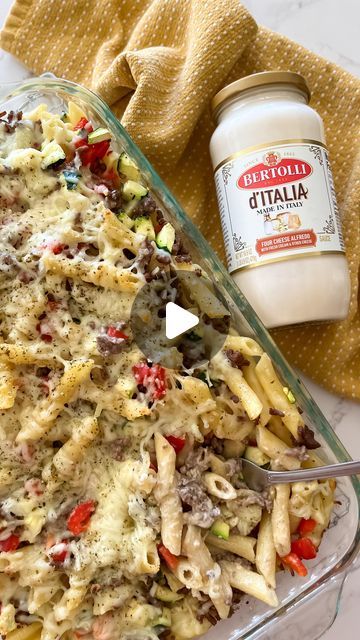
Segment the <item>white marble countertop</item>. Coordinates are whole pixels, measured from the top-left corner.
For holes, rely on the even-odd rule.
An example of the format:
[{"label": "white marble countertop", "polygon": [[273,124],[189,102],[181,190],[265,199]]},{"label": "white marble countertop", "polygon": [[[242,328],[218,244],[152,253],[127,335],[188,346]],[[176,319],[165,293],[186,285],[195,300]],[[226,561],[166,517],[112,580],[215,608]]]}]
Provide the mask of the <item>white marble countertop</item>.
[{"label": "white marble countertop", "polygon": [[[243,4],[250,10],[257,21],[299,42],[310,49],[342,66],[355,75],[360,75],[360,55],[359,40],[360,6],[359,0],[286,0],[243,0]],[[353,458],[360,458],[360,404],[332,395],[302,376],[307,387]],[[359,638],[358,607],[360,600],[360,562],[356,569],[352,570],[345,583],[339,614],[331,629],[324,634],[323,640],[350,640]],[[29,71],[11,56],[0,50],[0,83],[23,79],[30,75]],[[0,0],[0,26],[3,23],[13,0]]]}]

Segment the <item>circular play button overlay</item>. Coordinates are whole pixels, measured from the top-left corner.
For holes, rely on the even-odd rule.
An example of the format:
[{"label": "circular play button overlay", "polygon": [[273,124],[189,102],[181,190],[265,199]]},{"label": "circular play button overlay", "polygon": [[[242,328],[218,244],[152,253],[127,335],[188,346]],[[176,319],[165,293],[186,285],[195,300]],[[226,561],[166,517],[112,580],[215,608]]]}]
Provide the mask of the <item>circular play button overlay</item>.
[{"label": "circular play button overlay", "polygon": [[158,276],[143,286],[136,296],[131,312],[130,323],[135,342],[147,360],[170,369],[181,370],[191,370],[203,367],[223,346],[227,336],[230,322],[230,315],[222,296],[209,279],[204,277],[199,269],[193,271],[172,269],[168,271],[160,271]]}]

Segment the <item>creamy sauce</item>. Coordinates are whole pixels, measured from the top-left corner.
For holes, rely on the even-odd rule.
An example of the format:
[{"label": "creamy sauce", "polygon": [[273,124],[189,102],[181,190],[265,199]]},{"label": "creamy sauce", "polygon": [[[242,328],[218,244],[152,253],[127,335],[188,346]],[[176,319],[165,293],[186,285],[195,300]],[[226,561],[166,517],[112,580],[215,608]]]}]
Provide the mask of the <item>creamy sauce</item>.
[{"label": "creamy sauce", "polygon": [[229,269],[236,283],[248,299],[266,326],[273,327],[310,321],[343,319],[347,314],[350,295],[350,283],[331,173],[326,152],[323,123],[318,114],[307,105],[307,97],[300,88],[287,81],[279,83],[248,87],[241,95],[225,87],[227,94],[217,107],[218,126],[211,139],[210,150],[215,171],[215,176]]}]

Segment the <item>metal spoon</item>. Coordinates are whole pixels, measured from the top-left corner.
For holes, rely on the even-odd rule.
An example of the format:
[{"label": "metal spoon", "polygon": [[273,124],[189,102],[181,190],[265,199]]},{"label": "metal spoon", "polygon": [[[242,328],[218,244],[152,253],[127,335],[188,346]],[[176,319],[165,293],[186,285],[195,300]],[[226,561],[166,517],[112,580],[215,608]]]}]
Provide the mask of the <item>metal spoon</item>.
[{"label": "metal spoon", "polygon": [[353,475],[360,473],[360,461],[351,461],[307,469],[301,469],[293,471],[275,471],[263,469],[254,463],[242,458],[242,474],[246,483],[250,489],[261,491],[271,485],[290,483],[301,481],[307,481]]}]

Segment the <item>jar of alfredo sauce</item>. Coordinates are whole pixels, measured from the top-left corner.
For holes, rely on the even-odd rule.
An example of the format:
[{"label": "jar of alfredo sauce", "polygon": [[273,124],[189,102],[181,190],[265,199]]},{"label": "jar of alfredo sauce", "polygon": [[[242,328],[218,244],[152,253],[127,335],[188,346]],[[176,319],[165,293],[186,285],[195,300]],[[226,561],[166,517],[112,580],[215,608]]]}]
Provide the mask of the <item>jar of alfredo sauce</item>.
[{"label": "jar of alfredo sauce", "polygon": [[213,99],[213,110],[219,124],[211,139],[210,150],[215,171],[216,188],[229,270],[238,285],[268,328],[308,321],[343,319],[347,314],[350,296],[350,282],[332,176],[325,144],[323,123],[320,117],[308,104],[310,94],[304,78],[296,73],[286,72],[264,72],[243,78],[223,88]]}]

